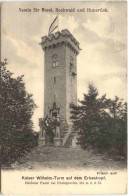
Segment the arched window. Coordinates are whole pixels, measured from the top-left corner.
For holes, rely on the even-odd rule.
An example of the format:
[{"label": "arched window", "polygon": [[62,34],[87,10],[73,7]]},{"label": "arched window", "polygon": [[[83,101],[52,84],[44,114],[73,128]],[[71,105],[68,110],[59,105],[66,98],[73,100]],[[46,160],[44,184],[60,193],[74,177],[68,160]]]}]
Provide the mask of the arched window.
[{"label": "arched window", "polygon": [[58,65],[58,55],[56,54],[55,53],[52,57],[52,67],[57,67]]}]

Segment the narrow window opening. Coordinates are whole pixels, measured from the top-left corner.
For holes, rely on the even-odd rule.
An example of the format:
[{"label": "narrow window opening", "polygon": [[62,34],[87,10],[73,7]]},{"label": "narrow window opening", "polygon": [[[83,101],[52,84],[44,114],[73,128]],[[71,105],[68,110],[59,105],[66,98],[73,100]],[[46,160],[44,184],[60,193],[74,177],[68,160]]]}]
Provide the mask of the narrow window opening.
[{"label": "narrow window opening", "polygon": [[56,101],[56,95],[54,93],[54,101]]},{"label": "narrow window opening", "polygon": [[54,77],[54,84],[56,84],[56,77]]},{"label": "narrow window opening", "polygon": [[73,65],[74,64],[70,63],[70,71],[73,71]]}]

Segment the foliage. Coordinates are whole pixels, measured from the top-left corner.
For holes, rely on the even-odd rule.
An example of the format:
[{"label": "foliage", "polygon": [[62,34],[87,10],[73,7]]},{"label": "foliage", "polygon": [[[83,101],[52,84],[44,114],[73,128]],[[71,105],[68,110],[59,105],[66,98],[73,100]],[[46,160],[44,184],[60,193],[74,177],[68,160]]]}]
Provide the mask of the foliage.
[{"label": "foliage", "polygon": [[101,151],[110,151],[114,150],[114,153],[118,153],[123,155],[125,154],[126,156],[126,138],[127,134],[126,123],[126,103],[123,103],[123,100],[121,100],[117,97],[116,96],[114,100],[108,99],[107,99],[105,94],[101,97],[98,96],[98,92],[94,85],[90,84],[89,85],[88,93],[84,95],[84,99],[78,103],[81,103],[77,106],[73,104],[70,105],[71,111],[71,118],[73,122],[73,127],[75,132],[77,132],[78,136],[78,144],[80,144],[83,149],[84,149],[89,146],[93,147]]},{"label": "foliage", "polygon": [[36,134],[32,131],[33,125],[31,118],[36,107],[36,106],[32,98],[32,95],[27,93],[25,87],[25,85],[23,81],[23,76],[18,76],[17,78],[13,78],[11,72],[7,70],[7,61],[5,58],[4,62],[0,62],[1,72],[1,98],[0,96],[1,102],[1,120],[2,140],[1,155],[3,164],[10,162],[8,163],[10,163],[16,160],[19,156],[23,155],[25,151],[27,151],[33,146],[36,144]]}]

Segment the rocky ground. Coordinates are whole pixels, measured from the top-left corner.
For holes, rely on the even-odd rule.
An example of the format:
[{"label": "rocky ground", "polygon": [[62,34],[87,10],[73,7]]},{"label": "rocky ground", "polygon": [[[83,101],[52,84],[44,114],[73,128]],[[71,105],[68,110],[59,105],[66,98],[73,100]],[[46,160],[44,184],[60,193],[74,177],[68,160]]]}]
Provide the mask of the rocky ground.
[{"label": "rocky ground", "polygon": [[25,156],[21,158],[16,162],[11,165],[11,168],[3,168],[6,169],[24,169],[26,170],[31,169],[38,170],[44,168],[50,168],[55,169],[53,168],[59,169],[64,168],[64,169],[68,168],[68,169],[72,168],[77,169],[84,169],[82,168],[91,169],[97,168],[108,169],[121,169],[126,168],[126,161],[122,158],[124,157],[115,156],[117,157],[112,157],[105,155],[98,154],[91,151],[85,150],[85,151],[77,147],[73,148],[68,148],[56,147],[50,146],[52,147],[44,147],[40,148],[36,147],[28,154]]}]

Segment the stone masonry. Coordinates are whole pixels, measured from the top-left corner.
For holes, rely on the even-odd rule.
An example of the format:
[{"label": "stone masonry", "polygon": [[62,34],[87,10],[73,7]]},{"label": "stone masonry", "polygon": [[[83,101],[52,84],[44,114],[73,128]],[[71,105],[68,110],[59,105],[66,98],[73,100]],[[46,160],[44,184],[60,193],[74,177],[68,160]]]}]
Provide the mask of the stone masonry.
[{"label": "stone masonry", "polygon": [[77,54],[78,56],[80,50],[78,41],[74,38],[72,34],[66,29],[59,32],[54,33],[56,34],[50,34],[52,35],[42,37],[42,42],[40,43],[44,52],[44,117],[49,116],[50,116],[50,109],[52,108],[54,101],[59,109],[59,118],[64,121],[68,124],[70,125],[71,124],[70,115],[70,110],[69,106],[71,102],[72,103],[77,104]]}]

